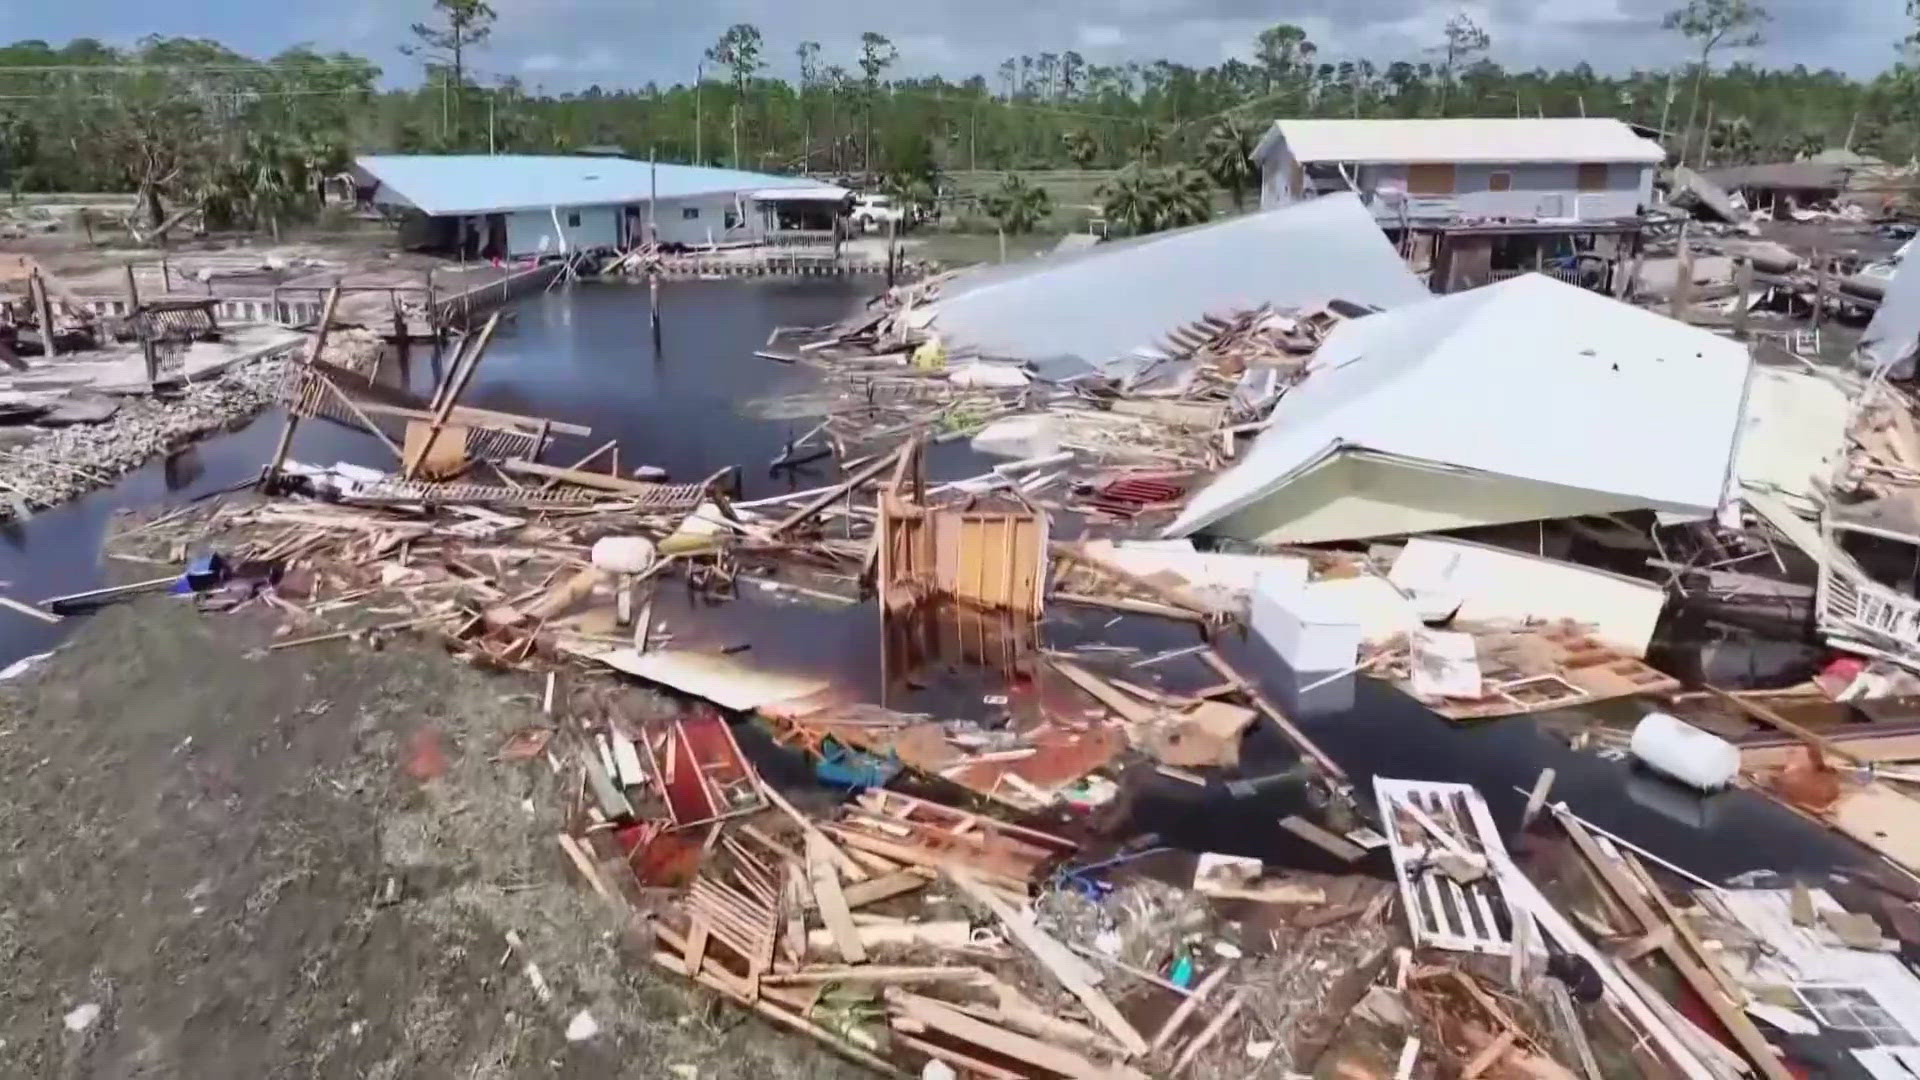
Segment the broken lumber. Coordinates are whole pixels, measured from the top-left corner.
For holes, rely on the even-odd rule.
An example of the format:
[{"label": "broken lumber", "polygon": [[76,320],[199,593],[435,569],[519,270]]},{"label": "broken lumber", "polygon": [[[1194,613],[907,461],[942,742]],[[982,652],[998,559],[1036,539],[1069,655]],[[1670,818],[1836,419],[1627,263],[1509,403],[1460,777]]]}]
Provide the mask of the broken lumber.
[{"label": "broken lumber", "polygon": [[502,472],[563,482],[577,486],[629,495],[648,496],[660,491],[661,485],[655,482],[632,480],[617,476],[543,464],[522,459],[510,459],[499,462],[497,466]]},{"label": "broken lumber", "polygon": [[1341,779],[1347,779],[1347,772],[1296,726],[1251,682],[1239,674],[1215,647],[1200,654],[1201,658],[1227,679],[1234,682],[1240,691],[1263,712],[1300,751],[1311,758],[1332,776]]},{"label": "broken lumber", "polygon": [[917,443],[911,439],[895,452],[878,458],[862,467],[840,484],[831,487],[768,529],[769,535],[775,537],[817,514],[852,490],[874,478],[894,465],[901,456],[911,452]]},{"label": "broken lumber", "polygon": [[1224,963],[1207,975],[1176,1008],[1163,1024],[1152,1040],[1150,1047],[1152,1052],[1157,1052],[1165,1046],[1200,1005],[1209,993],[1222,982],[1233,966],[1229,963]]},{"label": "broken lumber", "polygon": [[1216,1040],[1228,1024],[1245,1005],[1247,992],[1242,988],[1229,1000],[1227,1004],[1193,1040],[1187,1044],[1171,1069],[1169,1075],[1177,1076],[1185,1070],[1207,1046]]},{"label": "broken lumber", "polygon": [[494,311],[470,349],[463,349],[461,358],[441,388],[434,405],[434,414],[414,456],[406,462],[402,477],[406,481],[414,480],[422,463],[429,457],[460,396],[464,393],[496,329],[501,316],[500,311]]},{"label": "broken lumber", "polygon": [[949,868],[947,872],[951,880],[974,901],[992,911],[1013,937],[1086,1007],[1089,1013],[1132,1054],[1145,1055],[1149,1049],[1147,1042],[1131,1025],[1108,998],[1096,988],[1100,974],[1021,915],[1003,900],[965,872]]},{"label": "broken lumber", "polygon": [[1013,1032],[975,1018],[944,1002],[891,988],[885,994],[887,1002],[909,1018],[953,1037],[1027,1064],[1071,1077],[1095,1080],[1108,1076],[1108,1072],[1083,1056],[1050,1043]]},{"label": "broken lumber", "polygon": [[868,958],[858,932],[853,923],[847,901],[841,890],[839,879],[830,854],[823,846],[828,842],[814,834],[806,838],[809,879],[812,883],[817,908],[843,959],[849,964],[864,964]]}]

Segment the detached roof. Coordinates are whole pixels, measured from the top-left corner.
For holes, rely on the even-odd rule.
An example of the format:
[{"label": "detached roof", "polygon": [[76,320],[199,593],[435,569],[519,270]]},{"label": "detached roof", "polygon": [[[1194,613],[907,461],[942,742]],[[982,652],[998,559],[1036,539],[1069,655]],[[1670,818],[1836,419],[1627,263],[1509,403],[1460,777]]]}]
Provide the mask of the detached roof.
[{"label": "detached roof", "polygon": [[517,155],[370,155],[356,159],[356,171],[379,183],[386,192],[432,216],[630,203],[648,200],[656,190],[661,199],[742,191],[793,188],[847,192],[809,179],[714,168],[603,157]]},{"label": "detached roof", "polygon": [[1741,166],[1709,170],[1704,173],[1707,178],[1726,189],[1746,187],[1811,190],[1844,189],[1855,169],[1846,165],[1799,161]]},{"label": "detached roof", "polygon": [[1271,304],[1284,310],[1339,299],[1384,309],[1430,297],[1355,194],[1343,193],[1281,208],[970,272],[947,283],[929,309],[932,328],[949,346],[988,355],[1038,361],[1070,358],[1094,364],[1148,348],[1171,331],[1206,314]]},{"label": "detached roof", "polygon": [[1252,155],[1261,160],[1281,138],[1299,162],[1406,163],[1529,163],[1609,162],[1660,163],[1666,154],[1659,144],[1639,136],[1623,122],[1607,118],[1524,119],[1476,118],[1468,119],[1376,119],[1372,120],[1286,119],[1277,121]]},{"label": "detached roof", "polygon": [[[1605,495],[1595,502],[1706,516],[1718,506],[1726,488],[1750,365],[1744,345],[1535,273],[1338,325],[1313,358],[1305,379],[1278,401],[1271,424],[1241,461],[1193,498],[1168,534],[1187,535],[1274,496],[1311,467],[1349,451],[1382,454],[1408,461]],[[1531,514],[1517,491],[1507,521],[1554,515]]]}]

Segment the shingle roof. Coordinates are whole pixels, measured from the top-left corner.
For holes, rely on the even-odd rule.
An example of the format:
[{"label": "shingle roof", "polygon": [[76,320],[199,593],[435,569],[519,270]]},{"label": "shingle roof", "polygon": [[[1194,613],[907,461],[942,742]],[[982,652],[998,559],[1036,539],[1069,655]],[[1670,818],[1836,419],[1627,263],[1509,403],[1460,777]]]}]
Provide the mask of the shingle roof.
[{"label": "shingle roof", "polygon": [[370,155],[356,159],[357,170],[400,199],[433,216],[629,203],[647,200],[655,190],[662,199],[730,192],[781,188],[836,189],[813,180],[725,169],[599,157],[511,155]]},{"label": "shingle roof", "polygon": [[1261,159],[1281,137],[1299,162],[1412,163],[1636,162],[1657,163],[1664,159],[1664,150],[1656,143],[1635,134],[1626,124],[1611,118],[1558,118],[1536,119],[1473,118],[1469,119],[1386,119],[1364,120],[1289,119],[1277,120],[1253,155]]}]

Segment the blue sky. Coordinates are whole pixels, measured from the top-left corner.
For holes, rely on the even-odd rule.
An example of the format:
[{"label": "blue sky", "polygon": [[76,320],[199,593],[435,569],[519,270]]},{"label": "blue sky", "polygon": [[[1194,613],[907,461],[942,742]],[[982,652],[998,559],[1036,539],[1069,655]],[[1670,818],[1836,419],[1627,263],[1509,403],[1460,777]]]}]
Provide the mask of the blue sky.
[{"label": "blue sky", "polygon": [[[853,67],[860,32],[871,29],[890,35],[901,49],[900,73],[986,74],[1009,55],[1076,49],[1094,63],[1166,58],[1199,65],[1248,54],[1257,30],[1280,20],[1305,26],[1326,58],[1419,59],[1449,15],[1464,9],[1492,33],[1494,57],[1509,67],[1562,66],[1583,60],[1604,71],[1667,64],[1683,54],[1682,44],[1658,28],[1661,14],[1680,0],[1483,0],[1438,4],[1412,0],[888,0],[680,0],[492,0],[500,15],[493,41],[476,60],[481,70],[557,90],[687,80],[704,48],[731,22],[750,21],[763,29],[772,70],[790,75],[795,44],[806,37],[821,42],[827,62]],[[411,79],[414,63],[396,51],[409,23],[426,15],[428,0],[298,0],[270,5],[251,0],[63,0],[59,3],[0,2],[0,39],[96,37],[121,44],[150,33],[213,37],[245,52],[265,55],[298,42],[370,55],[394,79]],[[1773,0],[1769,42],[1751,56],[1771,65],[1829,66],[1863,76],[1886,69],[1907,26],[1901,0]]]}]

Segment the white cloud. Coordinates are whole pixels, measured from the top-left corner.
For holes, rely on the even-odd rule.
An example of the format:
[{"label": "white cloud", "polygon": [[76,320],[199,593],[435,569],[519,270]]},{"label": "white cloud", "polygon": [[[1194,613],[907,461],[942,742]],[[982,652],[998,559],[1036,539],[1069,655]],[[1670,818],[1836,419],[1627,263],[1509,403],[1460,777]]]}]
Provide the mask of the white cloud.
[{"label": "white cloud", "polygon": [[1080,47],[1092,49],[1117,47],[1126,43],[1127,35],[1118,27],[1101,24],[1082,24],[1077,28],[1076,41]]}]

